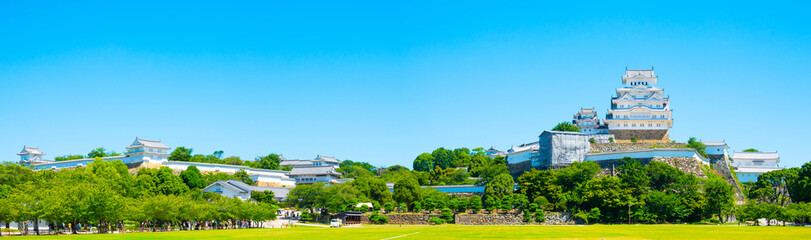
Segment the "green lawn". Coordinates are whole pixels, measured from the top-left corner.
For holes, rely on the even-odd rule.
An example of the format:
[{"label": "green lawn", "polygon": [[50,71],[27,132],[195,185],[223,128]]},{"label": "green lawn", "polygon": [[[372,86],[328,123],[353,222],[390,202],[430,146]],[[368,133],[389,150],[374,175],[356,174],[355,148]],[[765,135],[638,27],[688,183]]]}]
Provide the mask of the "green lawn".
[{"label": "green lawn", "polygon": [[734,239],[738,240],[749,239],[811,239],[811,228],[799,227],[764,227],[724,225],[720,226],[708,225],[642,225],[638,226],[616,225],[568,226],[469,226],[453,225],[431,226],[411,226],[385,225],[381,226],[347,227],[336,229],[313,227],[300,227],[289,229],[259,229],[168,232],[156,233],[101,234],[70,236],[37,236],[28,238],[37,239],[166,239],[170,240],[187,239],[258,239],[291,240],[300,239],[315,240],[350,239],[354,240],[391,238],[399,240],[414,239],[527,239],[550,238],[575,239]]}]

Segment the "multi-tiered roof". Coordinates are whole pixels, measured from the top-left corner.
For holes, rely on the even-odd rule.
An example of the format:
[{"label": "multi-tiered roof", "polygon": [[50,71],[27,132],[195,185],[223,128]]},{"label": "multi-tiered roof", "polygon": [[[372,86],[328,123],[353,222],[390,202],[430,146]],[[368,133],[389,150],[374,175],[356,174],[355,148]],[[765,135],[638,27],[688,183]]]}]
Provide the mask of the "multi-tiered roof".
[{"label": "multi-tiered roof", "polygon": [[611,107],[606,117],[605,122],[610,130],[666,130],[672,127],[671,111],[669,104],[669,98],[664,96],[663,89],[655,87],[659,79],[654,73],[653,69],[647,70],[634,70],[626,69],[626,74],[622,77],[622,81],[625,86],[616,89],[616,96],[611,99]]}]

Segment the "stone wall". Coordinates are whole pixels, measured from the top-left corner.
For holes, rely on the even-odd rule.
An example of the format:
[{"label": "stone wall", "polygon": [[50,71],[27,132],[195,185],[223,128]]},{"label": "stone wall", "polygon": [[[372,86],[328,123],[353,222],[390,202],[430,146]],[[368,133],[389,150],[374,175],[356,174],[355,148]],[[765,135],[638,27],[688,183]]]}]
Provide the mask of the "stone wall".
[{"label": "stone wall", "polygon": [[[454,217],[457,224],[466,225],[527,225],[523,221],[523,213],[517,214],[458,214]],[[540,224],[545,225],[571,225],[576,223],[570,213],[547,213],[545,217],[546,220]]]},{"label": "stone wall", "polygon": [[609,133],[615,135],[615,142],[630,142],[633,137],[636,137],[639,142],[670,142],[668,130],[609,130]]},{"label": "stone wall", "polygon": [[523,214],[458,214],[454,217],[457,224],[466,225],[522,225],[526,224],[522,221],[523,217]]},{"label": "stone wall", "polygon": [[[644,165],[646,165],[652,161],[661,162],[678,169],[685,173],[694,175],[700,178],[706,179],[707,177],[701,167],[704,163],[699,162],[692,158],[680,157],[653,157],[655,158],[643,159],[635,159]],[[621,160],[608,160],[602,161],[595,162],[600,165],[601,169],[600,175],[607,175],[616,176],[617,172],[615,167],[622,165]]]},{"label": "stone wall", "polygon": [[599,152],[613,152],[634,150],[638,150],[649,149],[655,146],[659,147],[670,148],[686,148],[686,143],[677,143],[665,142],[661,143],[643,142],[632,143],[628,142],[629,143],[594,143],[590,144],[590,150],[592,153]]},{"label": "stone wall", "polygon": [[425,225],[429,224],[430,217],[441,217],[437,214],[411,214],[405,213],[407,214],[381,214],[388,217],[390,225],[391,224],[417,225]]},{"label": "stone wall", "polygon": [[746,200],[740,188],[740,186],[732,173],[729,168],[729,163],[726,157],[722,157],[715,162],[714,166],[719,175],[723,177],[730,185],[732,185],[735,192],[735,197],[737,202],[742,203]]}]

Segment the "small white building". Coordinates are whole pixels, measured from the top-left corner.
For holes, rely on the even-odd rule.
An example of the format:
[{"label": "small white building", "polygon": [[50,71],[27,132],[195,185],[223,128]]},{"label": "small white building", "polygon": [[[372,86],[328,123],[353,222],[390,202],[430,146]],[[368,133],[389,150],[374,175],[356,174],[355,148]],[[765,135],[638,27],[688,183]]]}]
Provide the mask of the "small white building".
[{"label": "small white building", "polygon": [[43,163],[54,162],[51,160],[46,160],[41,157],[46,154],[42,152],[37,148],[35,147],[30,147],[24,146],[22,151],[16,154],[20,156],[20,163],[23,164],[38,164]]},{"label": "small white building", "polygon": [[507,154],[491,146],[492,147],[485,151],[486,156],[487,156],[491,158],[496,158],[494,157],[498,156],[506,157]]},{"label": "small white building", "polygon": [[527,143],[516,146],[514,146],[507,150],[506,159],[508,164],[514,164],[531,161],[538,154],[539,146],[539,142],[530,142],[532,143]]},{"label": "small white building", "polygon": [[779,156],[777,152],[735,152],[732,158],[733,158],[732,165],[740,182],[753,182],[757,181],[757,177],[762,174],[771,171],[780,170],[784,168],[779,166]]},{"label": "small white building", "polygon": [[292,187],[266,187],[252,186],[244,183],[244,182],[236,180],[228,180],[226,181],[217,181],[202,189],[203,192],[213,192],[228,198],[236,197],[244,201],[251,199],[251,192],[254,191],[260,192],[265,191],[270,191],[274,193],[274,199],[277,201],[286,201],[287,196]]},{"label": "small white building", "polygon": [[706,142],[701,142],[706,146],[705,151],[705,153],[709,155],[719,155],[721,156],[726,155],[730,157],[732,157],[730,153],[730,149],[728,145],[723,141],[704,141]]}]

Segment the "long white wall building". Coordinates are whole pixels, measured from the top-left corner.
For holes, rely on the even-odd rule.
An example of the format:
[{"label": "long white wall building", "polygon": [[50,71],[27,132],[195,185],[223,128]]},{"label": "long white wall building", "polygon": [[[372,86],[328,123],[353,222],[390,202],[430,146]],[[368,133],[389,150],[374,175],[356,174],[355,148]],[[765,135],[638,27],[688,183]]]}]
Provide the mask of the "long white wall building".
[{"label": "long white wall building", "polygon": [[[165,166],[177,171],[181,171],[185,170],[190,166],[195,166],[202,172],[219,172],[233,174],[240,170],[246,171],[250,176],[259,186],[270,187],[292,187],[296,185],[296,180],[288,176],[289,172],[285,171],[251,168],[244,166],[193,162],[171,161],[167,161],[171,148],[158,141],[136,138],[134,142],[126,148],[129,151],[119,156],[105,157],[101,160],[110,161],[120,161],[131,168],[140,167],[146,167],[157,168]],[[90,158],[62,161],[47,160],[41,157],[46,154],[37,148],[29,147],[25,147],[19,154],[21,164],[27,165],[36,170],[50,169],[55,170],[68,168],[85,167],[96,159]]]}]

